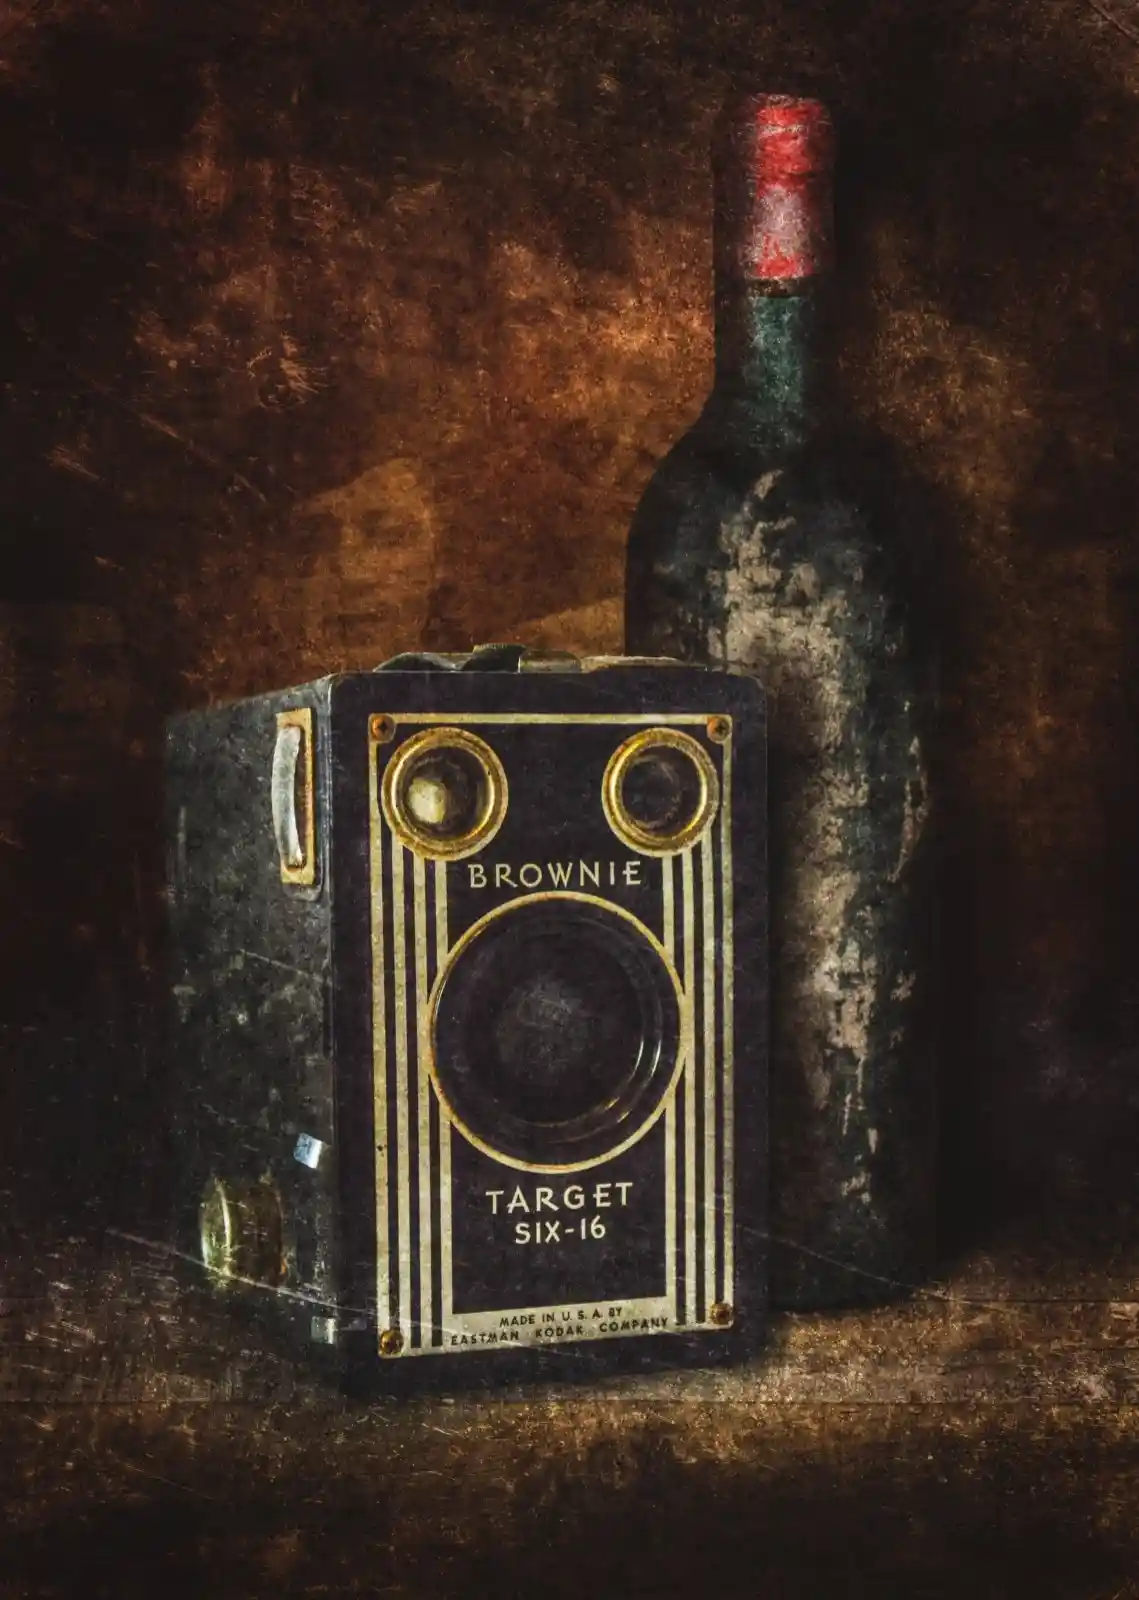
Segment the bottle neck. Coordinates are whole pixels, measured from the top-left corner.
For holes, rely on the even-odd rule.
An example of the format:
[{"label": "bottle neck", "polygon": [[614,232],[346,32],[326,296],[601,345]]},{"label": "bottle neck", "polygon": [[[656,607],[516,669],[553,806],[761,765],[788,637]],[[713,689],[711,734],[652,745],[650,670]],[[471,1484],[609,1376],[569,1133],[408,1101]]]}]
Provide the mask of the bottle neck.
[{"label": "bottle neck", "polygon": [[719,428],[726,431],[734,448],[789,455],[806,447],[824,424],[830,385],[826,295],[820,279],[802,280],[774,294],[770,285],[737,279],[717,284],[715,328],[715,379],[710,404]]},{"label": "bottle neck", "polygon": [[808,444],[820,427],[829,390],[828,277],[832,215],[831,127],[819,102],[783,96],[755,96],[744,101],[727,115],[714,151],[715,213],[715,383],[710,408],[733,446],[762,448],[766,454],[791,453]]}]

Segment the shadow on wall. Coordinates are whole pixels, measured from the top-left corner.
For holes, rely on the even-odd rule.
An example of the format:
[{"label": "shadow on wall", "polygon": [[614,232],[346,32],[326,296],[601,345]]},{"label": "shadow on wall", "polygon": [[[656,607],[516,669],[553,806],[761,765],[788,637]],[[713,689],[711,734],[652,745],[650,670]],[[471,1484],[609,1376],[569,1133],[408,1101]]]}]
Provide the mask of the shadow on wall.
[{"label": "shadow on wall", "polygon": [[[835,104],[843,137],[840,225],[847,387],[860,429],[883,440],[935,509],[914,531],[944,647],[945,735],[940,772],[947,830],[947,1208],[962,1235],[983,1234],[1001,1195],[1088,1197],[1134,1139],[1139,1032],[1128,885],[1137,874],[1135,473],[1128,432],[1139,351],[1134,193],[1139,115],[1119,57],[1131,48],[1079,6],[875,3],[858,15],[823,1],[747,15],[725,7],[588,5],[522,29],[494,4],[379,16],[345,0],[318,16],[299,5],[182,8],[106,4],[28,16],[8,33],[0,95],[0,309],[11,367],[3,395],[7,735],[17,771],[0,803],[0,892],[18,928],[4,976],[4,1012],[13,1026],[114,1036],[97,1071],[82,1048],[46,1119],[30,1069],[10,1089],[15,1114],[67,1174],[82,1149],[120,1152],[101,1180],[130,1205],[159,1089],[153,1045],[120,1047],[136,1025],[148,1041],[160,956],[157,735],[163,713],[215,693],[278,685],[418,642],[459,645],[616,593],[624,525],[655,457],[683,428],[707,381],[705,126],[729,85],[818,90]],[[113,713],[83,709],[110,679],[127,686]]]},{"label": "shadow on wall", "polygon": [[1134,532],[1139,489],[1130,437],[1139,291],[1133,270],[1139,227],[1131,201],[1139,159],[1138,50],[1085,8],[1006,12],[976,4],[915,12],[881,42],[847,144],[843,226],[848,236],[852,387],[862,406],[903,439],[911,465],[944,491],[956,524],[942,549],[944,730],[942,779],[947,837],[945,960],[947,1198],[964,1223],[975,1176],[990,1175],[981,1210],[958,1233],[982,1231],[995,1202],[1100,1212],[1130,1193],[1139,1110],[1139,994],[1127,885],[1139,877],[1136,715],[1137,549]]}]

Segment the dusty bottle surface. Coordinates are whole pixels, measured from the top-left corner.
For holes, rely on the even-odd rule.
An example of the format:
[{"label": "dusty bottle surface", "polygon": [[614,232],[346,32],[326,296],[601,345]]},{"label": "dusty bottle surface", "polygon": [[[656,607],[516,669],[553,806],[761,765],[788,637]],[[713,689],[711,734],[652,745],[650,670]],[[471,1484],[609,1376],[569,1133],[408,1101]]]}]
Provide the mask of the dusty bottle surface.
[{"label": "dusty bottle surface", "polygon": [[772,1288],[775,1305],[803,1309],[886,1299],[921,1278],[932,1256],[934,1056],[930,1009],[928,807],[923,735],[928,713],[890,553],[845,487],[850,472],[836,470],[841,427],[830,398],[827,301],[832,133],[824,108],[814,101],[762,95],[732,109],[716,154],[716,367],[714,388],[698,421],[661,463],[636,513],[627,554],[626,648],[755,673],[770,690]]}]

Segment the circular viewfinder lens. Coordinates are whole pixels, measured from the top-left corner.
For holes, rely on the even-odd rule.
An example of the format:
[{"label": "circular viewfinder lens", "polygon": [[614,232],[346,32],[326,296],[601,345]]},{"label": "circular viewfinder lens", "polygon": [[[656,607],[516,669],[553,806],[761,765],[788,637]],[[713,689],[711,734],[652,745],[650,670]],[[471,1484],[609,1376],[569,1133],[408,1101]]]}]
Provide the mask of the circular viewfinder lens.
[{"label": "circular viewfinder lens", "polygon": [[482,847],[498,829],[505,813],[507,794],[506,776],[498,757],[484,741],[463,729],[431,729],[412,737],[393,751],[384,770],[381,791],[382,808],[391,829],[413,850],[428,857],[451,858],[469,854]]},{"label": "circular viewfinder lens", "polygon": [[675,729],[661,728],[641,731],[623,743],[610,759],[603,778],[602,799],[608,821],[619,838],[636,849],[651,854],[667,854],[690,847],[711,824],[719,805],[719,788],[715,765],[707,750],[688,734]]},{"label": "circular viewfinder lens", "polygon": [[401,787],[401,799],[409,820],[424,833],[440,839],[454,838],[469,834],[477,825],[480,814],[485,805],[485,784],[483,771],[475,759],[466,751],[447,750],[426,754],[408,763]]},{"label": "circular viewfinder lens", "polygon": [[673,834],[685,827],[700,811],[703,794],[702,774],[688,754],[668,746],[650,750],[633,760],[625,770],[621,784],[620,797],[625,813],[639,826],[654,834]]}]

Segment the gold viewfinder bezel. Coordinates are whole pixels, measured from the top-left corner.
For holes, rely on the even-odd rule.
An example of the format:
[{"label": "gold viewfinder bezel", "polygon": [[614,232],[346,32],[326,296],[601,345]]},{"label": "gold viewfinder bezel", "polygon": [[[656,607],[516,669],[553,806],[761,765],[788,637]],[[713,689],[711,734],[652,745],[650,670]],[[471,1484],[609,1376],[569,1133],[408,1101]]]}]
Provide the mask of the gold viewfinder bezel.
[{"label": "gold viewfinder bezel", "polygon": [[[508,803],[508,786],[505,770],[497,754],[484,740],[462,728],[444,726],[423,731],[406,740],[396,750],[383,771],[380,795],[382,812],[391,832],[416,854],[427,859],[456,860],[472,855],[483,848],[498,831],[505,817]],[[478,818],[473,827],[453,838],[443,838],[424,832],[408,814],[403,799],[403,786],[410,769],[429,751],[462,750],[474,759],[481,769],[484,795]]]},{"label": "gold viewfinder bezel", "polygon": [[[636,851],[657,856],[677,854],[693,845],[711,824],[719,807],[719,783],[715,767],[707,751],[690,735],[672,728],[656,727],[638,732],[619,746],[607,764],[602,782],[602,803],[609,825],[620,839]],[[622,789],[625,777],[632,764],[661,746],[679,751],[693,763],[699,780],[699,797],[694,813],[684,825],[670,833],[660,833],[645,828],[630,815],[623,802]]]}]

